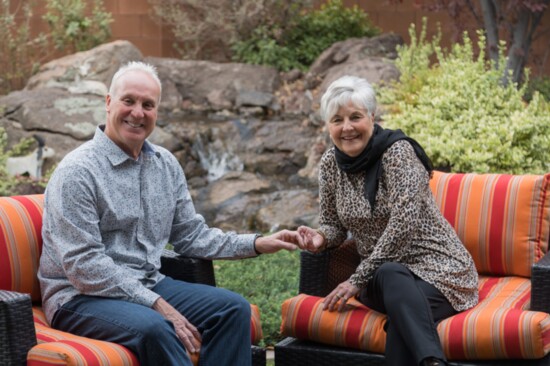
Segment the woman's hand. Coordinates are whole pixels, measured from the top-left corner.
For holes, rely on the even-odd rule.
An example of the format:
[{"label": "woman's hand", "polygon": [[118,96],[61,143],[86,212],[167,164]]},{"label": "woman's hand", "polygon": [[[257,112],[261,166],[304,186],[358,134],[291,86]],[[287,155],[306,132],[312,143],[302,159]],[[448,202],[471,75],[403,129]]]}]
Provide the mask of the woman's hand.
[{"label": "woman's hand", "polygon": [[298,248],[304,248],[304,244],[301,235],[299,235],[297,231],[283,230],[270,235],[263,237],[256,238],[255,245],[256,252],[269,254],[270,253],[274,253],[282,249],[290,251],[296,250]]},{"label": "woman's hand", "polygon": [[178,337],[186,349],[191,353],[198,353],[200,350],[202,340],[201,335],[197,328],[192,324],[180,313],[167,302],[163,298],[159,298],[153,305],[153,309],[159,312],[163,317],[172,322]]},{"label": "woman's hand", "polygon": [[317,253],[323,250],[325,246],[325,240],[324,236],[317,231],[313,229],[306,226],[301,226],[298,228],[298,232],[301,236],[304,244],[304,249],[305,249],[313,253]]},{"label": "woman's hand", "polygon": [[338,309],[339,312],[343,311],[348,300],[356,295],[360,290],[359,288],[353,285],[348,281],[340,283],[328,296],[326,296],[323,302],[323,309],[325,310],[334,311],[338,302],[340,302]]}]

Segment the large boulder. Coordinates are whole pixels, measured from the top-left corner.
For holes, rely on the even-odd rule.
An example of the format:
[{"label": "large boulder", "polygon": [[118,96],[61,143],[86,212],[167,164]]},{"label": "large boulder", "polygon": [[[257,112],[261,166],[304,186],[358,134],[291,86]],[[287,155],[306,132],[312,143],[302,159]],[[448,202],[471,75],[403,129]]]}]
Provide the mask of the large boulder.
[{"label": "large boulder", "polygon": [[[353,38],[338,42],[334,44],[322,53],[311,66],[306,76],[306,86],[310,89],[314,88],[320,84],[326,77],[331,69],[337,66],[344,68],[350,65],[371,60],[375,60],[384,59],[393,60],[397,58],[397,46],[404,44],[402,37],[392,33],[385,33],[375,37]],[[355,74],[362,71],[357,67],[348,73]]]},{"label": "large boulder", "polygon": [[280,84],[280,78],[277,70],[269,67],[236,63],[216,63],[208,61],[181,60],[165,58],[149,57],[144,60],[156,66],[163,84],[161,107],[168,109],[179,109],[193,111],[213,111],[227,109],[238,109],[242,107],[253,107],[276,108],[274,95]]},{"label": "large boulder", "polygon": [[3,115],[13,121],[20,123],[23,129],[29,131],[45,131],[71,137],[78,140],[87,140],[92,137],[97,126],[105,121],[105,103],[104,98],[93,94],[73,94],[66,90],[55,88],[40,88],[33,90],[26,90],[14,92],[4,97],[0,97],[0,109],[4,110]]},{"label": "large boulder", "polygon": [[30,90],[41,88],[48,88],[53,87],[71,89],[71,93],[79,93],[83,94],[90,93],[94,94],[105,95],[113,75],[120,66],[130,61],[139,61],[143,59],[143,56],[137,47],[128,41],[118,40],[94,48],[87,51],[80,52],[57,59],[51,61],[40,67],[39,72],[29,79],[25,89]]}]

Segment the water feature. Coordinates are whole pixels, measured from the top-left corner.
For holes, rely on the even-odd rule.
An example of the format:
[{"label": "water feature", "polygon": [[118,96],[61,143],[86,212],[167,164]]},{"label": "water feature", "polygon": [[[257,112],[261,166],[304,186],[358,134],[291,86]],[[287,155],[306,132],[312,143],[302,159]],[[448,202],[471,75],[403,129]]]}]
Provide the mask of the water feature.
[{"label": "water feature", "polygon": [[196,139],[193,143],[193,148],[196,152],[200,160],[201,165],[207,172],[207,179],[210,183],[220,178],[228,172],[233,171],[242,171],[244,166],[243,162],[236,154],[234,145],[235,139],[222,138],[220,129],[216,127],[212,127],[207,134],[198,134]]}]

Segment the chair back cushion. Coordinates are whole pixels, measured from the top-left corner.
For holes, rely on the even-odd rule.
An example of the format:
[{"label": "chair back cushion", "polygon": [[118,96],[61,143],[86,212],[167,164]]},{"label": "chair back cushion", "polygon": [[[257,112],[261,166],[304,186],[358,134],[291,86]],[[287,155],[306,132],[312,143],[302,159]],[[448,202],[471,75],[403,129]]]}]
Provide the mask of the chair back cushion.
[{"label": "chair back cushion", "polygon": [[530,277],[532,265],[544,256],[548,249],[550,225],[550,173],[543,176],[531,175],[464,174],[434,172],[430,185],[437,204],[445,217],[454,228],[473,258],[479,273],[498,276],[511,275]]},{"label": "chair back cushion", "polygon": [[39,302],[41,298],[37,274],[42,245],[42,238],[41,234],[43,205],[43,195],[29,195],[24,196],[0,197],[0,289],[32,294],[31,295],[33,302]]}]

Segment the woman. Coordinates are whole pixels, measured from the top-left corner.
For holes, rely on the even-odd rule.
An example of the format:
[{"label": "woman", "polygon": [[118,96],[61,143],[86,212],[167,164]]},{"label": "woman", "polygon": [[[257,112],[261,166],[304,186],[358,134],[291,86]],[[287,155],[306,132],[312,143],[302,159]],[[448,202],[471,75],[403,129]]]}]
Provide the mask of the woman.
[{"label": "woman", "polygon": [[349,232],[355,240],[362,260],[355,272],[348,280],[338,285],[324,300],[324,309],[342,311],[350,298],[355,296],[367,306],[388,315],[386,326],[387,337],[385,354],[388,365],[445,365],[446,361],[436,329],[436,324],[443,319],[474,306],[478,299],[477,273],[472,259],[452,228],[439,211],[429,188],[429,181],[432,169],[430,161],[419,144],[398,130],[385,129],[374,123],[376,104],[375,93],[367,81],[358,77],[344,76],[331,84],[321,99],[320,115],[326,122],[334,146],[322,156],[319,172],[320,206],[320,228],[316,230],[303,226],[298,229],[309,251],[316,252],[342,244]]}]

